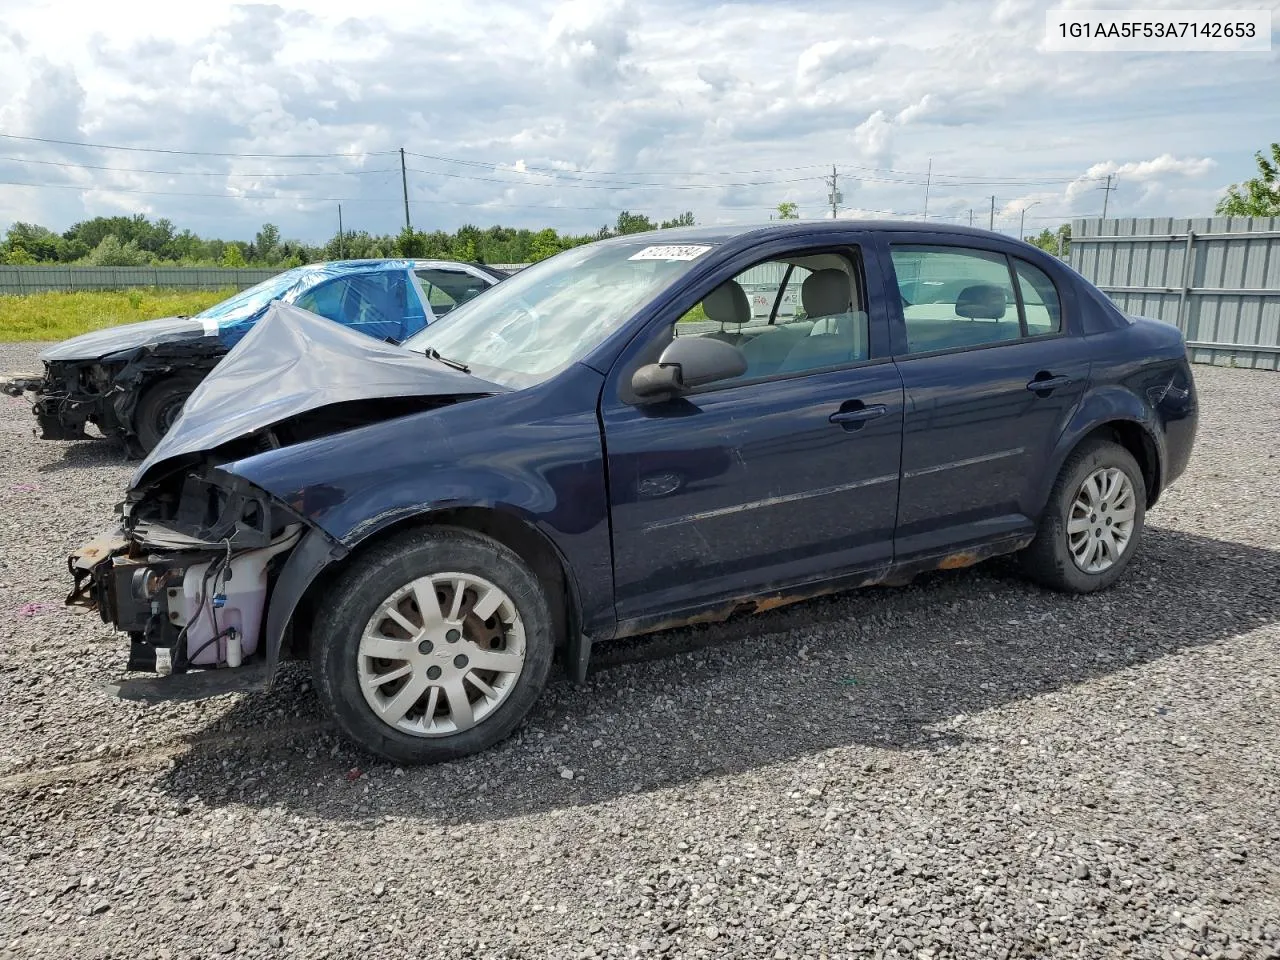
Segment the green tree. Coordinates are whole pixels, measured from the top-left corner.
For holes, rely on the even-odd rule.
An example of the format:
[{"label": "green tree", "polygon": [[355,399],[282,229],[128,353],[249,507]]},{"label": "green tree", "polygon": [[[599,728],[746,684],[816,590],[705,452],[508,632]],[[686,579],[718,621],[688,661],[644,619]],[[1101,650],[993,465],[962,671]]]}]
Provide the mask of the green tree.
[{"label": "green tree", "polygon": [[799,219],[798,206],[795,202],[785,201],[778,204],[777,209],[777,219],[782,220],[790,220]]},{"label": "green tree", "polygon": [[[547,228],[533,235],[528,254],[528,262],[536,262],[557,254],[562,249],[559,238],[555,230],[551,228]],[[520,262],[512,261],[494,260],[493,262]]]},{"label": "green tree", "polygon": [[1224,216],[1252,216],[1265,217],[1280,216],[1280,143],[1273,142],[1270,146],[1270,160],[1260,150],[1254,155],[1259,172],[1259,176],[1239,184],[1232,184],[1217,205],[1216,214]]},{"label": "green tree", "polygon": [[279,246],[281,240],[280,231],[274,224],[264,223],[255,236],[253,245],[256,249],[257,257],[270,265],[275,264],[280,258]]},{"label": "green tree", "polygon": [[122,242],[115,234],[107,234],[89,254],[86,259],[89,264],[95,266],[139,266],[148,264],[151,259],[148,253],[138,247],[135,241]]},{"label": "green tree", "polygon": [[237,242],[230,242],[225,245],[221,260],[221,266],[228,268],[243,268],[248,264],[241,248],[241,244]]},{"label": "green tree", "polygon": [[618,215],[616,223],[616,232],[620,235],[632,234],[657,229],[656,225],[645,215],[632,213],[624,210]]},{"label": "green tree", "polygon": [[32,265],[37,262],[36,258],[29,253],[20,245],[6,245],[8,249],[0,253],[0,263],[19,266],[26,265]]},{"label": "green tree", "polygon": [[1026,242],[1030,243],[1056,256],[1060,253],[1065,257],[1070,251],[1071,227],[1068,223],[1061,225],[1055,232],[1045,227],[1038,235],[1025,237]]},{"label": "green tree", "polygon": [[395,238],[395,252],[397,256],[407,258],[420,258],[425,256],[426,245],[426,236],[406,225]]},{"label": "green tree", "polygon": [[20,249],[35,262],[53,262],[59,259],[58,254],[61,238],[45,227],[36,224],[16,222],[7,231],[4,242],[0,246],[0,253],[9,253],[16,249]]},{"label": "green tree", "polygon": [[672,219],[664,221],[660,224],[660,228],[664,229],[678,227],[687,227],[694,226],[696,222],[692,211],[687,211]]}]

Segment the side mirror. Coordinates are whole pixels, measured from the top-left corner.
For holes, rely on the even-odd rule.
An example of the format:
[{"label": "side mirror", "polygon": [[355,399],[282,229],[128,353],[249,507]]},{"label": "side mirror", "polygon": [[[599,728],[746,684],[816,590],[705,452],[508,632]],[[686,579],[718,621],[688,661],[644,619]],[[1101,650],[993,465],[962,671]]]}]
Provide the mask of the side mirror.
[{"label": "side mirror", "polygon": [[665,348],[657,363],[648,364],[635,371],[632,380],[632,389],[637,396],[645,399],[679,394],[687,389],[740,376],[747,371],[747,363],[744,354],[737,347],[719,340],[698,337],[676,338]]}]

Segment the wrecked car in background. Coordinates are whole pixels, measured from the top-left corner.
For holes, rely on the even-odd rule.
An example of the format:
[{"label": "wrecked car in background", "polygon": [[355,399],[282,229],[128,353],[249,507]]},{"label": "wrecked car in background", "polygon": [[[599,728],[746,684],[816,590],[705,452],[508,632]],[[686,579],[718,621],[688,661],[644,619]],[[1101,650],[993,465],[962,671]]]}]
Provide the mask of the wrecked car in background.
[{"label": "wrecked car in background", "polygon": [[507,276],[503,272],[480,265],[428,260],[353,260],[315,264],[287,270],[192,317],[176,317],[114,326],[69,339],[41,352],[44,373],[10,377],[0,388],[10,396],[34,395],[33,409],[42,439],[85,439],[85,423],[92,423],[107,437],[123,441],[133,454],[150,452],[176,418],[188,396],[221,358],[253,328],[273,301],[288,302],[377,339],[399,342]]},{"label": "wrecked car in background", "polygon": [[[268,688],[282,659],[310,659],[318,694],[343,731],[368,750],[401,763],[446,760],[481,750],[513,732],[537,699],[557,653],[572,678],[582,679],[595,643],[767,609],[818,595],[1016,553],[1027,575],[1054,589],[1082,593],[1110,587],[1137,553],[1147,510],[1187,466],[1197,423],[1197,398],[1182,336],[1175,326],[1129,316],[1056,258],[1002,235],[956,226],[837,221],[641,233],[574,248],[524,270],[395,347],[278,303],[194,392],[172,430],[135,471],[119,524],[69,556],[73,602],[92,606],[130,638],[129,669],[159,672],[118,682],[120,696],[157,700]],[[742,285],[753,270],[781,278],[772,310],[757,318]],[[802,310],[780,316],[779,305],[797,291]]]}]

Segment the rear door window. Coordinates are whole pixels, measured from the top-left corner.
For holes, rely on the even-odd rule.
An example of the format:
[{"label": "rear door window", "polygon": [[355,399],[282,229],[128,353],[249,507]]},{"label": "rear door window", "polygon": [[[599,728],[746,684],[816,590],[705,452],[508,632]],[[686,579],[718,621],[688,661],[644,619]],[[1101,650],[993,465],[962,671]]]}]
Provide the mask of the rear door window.
[{"label": "rear door window", "polygon": [[890,249],[900,294],[909,352],[913,354],[978,346],[1020,339],[1023,335],[1018,306],[1018,296],[1014,289],[1008,259],[1002,254],[972,248],[895,244]]},{"label": "rear door window", "polygon": [[423,292],[435,316],[440,317],[483,292],[491,284],[482,279],[464,271],[450,270],[439,268],[427,268],[414,271],[421,284]]}]

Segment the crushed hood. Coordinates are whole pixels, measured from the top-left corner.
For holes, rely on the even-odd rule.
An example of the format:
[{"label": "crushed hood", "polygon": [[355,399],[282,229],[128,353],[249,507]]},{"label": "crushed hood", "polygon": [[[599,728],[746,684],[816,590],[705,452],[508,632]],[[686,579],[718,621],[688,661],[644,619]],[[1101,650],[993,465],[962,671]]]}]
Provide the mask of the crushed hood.
[{"label": "crushed hood", "polygon": [[46,349],[38,355],[42,361],[95,360],[110,354],[158,342],[206,336],[206,326],[201,320],[189,317],[171,317],[126,324],[94,331],[63,341]]},{"label": "crushed hood", "polygon": [[508,392],[508,388],[459,371],[404,348],[375,340],[292,305],[273,302],[262,320],[228,353],[188,399],[179,418],[134,473],[130,486],[135,488],[161,463],[184,455],[203,452],[310,411],[350,401],[381,398],[474,396]]}]

